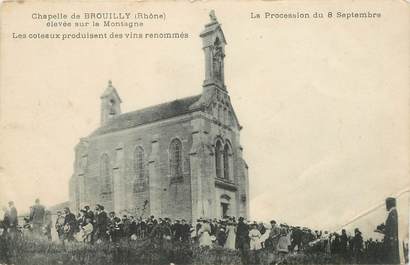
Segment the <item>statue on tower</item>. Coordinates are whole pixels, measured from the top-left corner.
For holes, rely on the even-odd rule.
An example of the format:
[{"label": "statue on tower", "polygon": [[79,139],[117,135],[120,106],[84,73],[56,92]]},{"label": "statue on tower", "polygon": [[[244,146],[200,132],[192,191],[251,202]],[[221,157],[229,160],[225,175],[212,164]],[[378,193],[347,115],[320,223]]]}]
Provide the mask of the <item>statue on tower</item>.
[{"label": "statue on tower", "polygon": [[211,10],[209,14],[211,21],[212,22],[217,22],[217,18],[215,14],[215,11],[213,10]]},{"label": "statue on tower", "polygon": [[222,80],[223,62],[223,58],[224,56],[222,47],[221,47],[219,39],[217,38],[214,45],[213,56],[213,78],[219,81],[224,81]]}]

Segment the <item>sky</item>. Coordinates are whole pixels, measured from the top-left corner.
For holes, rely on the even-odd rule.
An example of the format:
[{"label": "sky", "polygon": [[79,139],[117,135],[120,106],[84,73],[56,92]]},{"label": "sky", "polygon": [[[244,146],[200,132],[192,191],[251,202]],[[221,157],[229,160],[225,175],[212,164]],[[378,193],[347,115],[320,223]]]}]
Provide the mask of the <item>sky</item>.
[{"label": "sky", "polygon": [[307,11],[369,10],[364,0],[348,7],[319,1],[306,7],[299,1],[255,2],[251,5],[244,1],[235,3],[210,1],[190,4],[186,2],[140,3],[123,2],[118,4],[102,2],[97,11],[166,12],[166,21],[146,21],[143,29],[123,29],[123,31],[170,32],[187,32],[190,37],[182,40],[42,40],[12,39],[12,32],[52,32],[62,30],[44,28],[44,21],[32,21],[32,12],[46,13],[63,11],[69,13],[94,9],[88,2],[77,2],[71,5],[45,2],[10,3],[2,6],[0,94],[1,149],[0,162],[0,207],[12,199],[23,212],[39,197],[47,207],[68,200],[68,180],[73,172],[74,148],[80,138],[86,136],[100,125],[100,96],[111,79],[122,99],[122,111],[126,112],[201,93],[204,74],[204,61],[199,34],[209,20],[208,11],[214,8],[227,40],[225,66],[225,80],[232,104],[242,126],[241,139],[245,158],[249,166],[251,217],[258,220],[276,219],[291,224],[323,228],[336,227],[410,186],[409,169],[409,53],[408,44],[410,33],[405,26],[410,23],[401,2],[381,1],[371,6],[372,11],[382,12],[382,18],[373,20],[251,20],[249,12],[288,12],[292,10]]}]

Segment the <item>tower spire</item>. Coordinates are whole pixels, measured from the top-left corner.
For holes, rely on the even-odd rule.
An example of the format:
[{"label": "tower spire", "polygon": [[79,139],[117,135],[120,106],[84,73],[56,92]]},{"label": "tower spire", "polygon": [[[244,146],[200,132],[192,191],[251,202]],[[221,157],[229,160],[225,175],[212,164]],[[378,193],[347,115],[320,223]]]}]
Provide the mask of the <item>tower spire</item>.
[{"label": "tower spire", "polygon": [[210,21],[205,26],[204,30],[199,34],[202,39],[202,48],[204,52],[205,66],[205,77],[203,83],[202,102],[208,102],[216,95],[227,94],[224,75],[224,66],[225,50],[226,40],[220,24],[213,9],[209,13]]},{"label": "tower spire", "polygon": [[205,79],[203,85],[204,87],[209,86],[213,86],[226,91],[224,80],[224,66],[225,48],[226,42],[225,37],[221,28],[221,25],[218,21],[214,10],[210,10],[209,16],[211,21],[205,25],[205,29],[201,32],[200,37],[202,38],[204,55],[205,55]]},{"label": "tower spire", "polygon": [[108,80],[108,85],[104,92],[101,96],[101,125],[103,125],[107,123],[111,118],[121,114],[121,110],[120,105],[122,101],[121,100],[116,90],[113,86],[111,80]]}]

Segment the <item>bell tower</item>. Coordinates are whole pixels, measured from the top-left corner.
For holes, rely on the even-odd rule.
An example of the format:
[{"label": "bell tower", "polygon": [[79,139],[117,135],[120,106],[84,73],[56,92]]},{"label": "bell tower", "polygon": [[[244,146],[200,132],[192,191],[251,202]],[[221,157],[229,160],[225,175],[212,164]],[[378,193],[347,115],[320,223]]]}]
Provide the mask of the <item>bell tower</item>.
[{"label": "bell tower", "polygon": [[203,83],[204,93],[214,93],[216,89],[222,91],[227,94],[224,78],[224,66],[225,48],[226,42],[225,37],[221,28],[221,24],[219,23],[215,14],[214,10],[212,10],[209,15],[211,21],[205,25],[205,29],[201,32],[200,37],[202,38],[203,48],[205,59],[205,78]]},{"label": "bell tower", "polygon": [[108,85],[104,92],[101,96],[101,125],[105,125],[110,119],[120,114],[121,114],[121,110],[120,105],[122,101],[121,100],[116,90],[112,85],[111,79],[110,81],[109,79],[108,84]]}]

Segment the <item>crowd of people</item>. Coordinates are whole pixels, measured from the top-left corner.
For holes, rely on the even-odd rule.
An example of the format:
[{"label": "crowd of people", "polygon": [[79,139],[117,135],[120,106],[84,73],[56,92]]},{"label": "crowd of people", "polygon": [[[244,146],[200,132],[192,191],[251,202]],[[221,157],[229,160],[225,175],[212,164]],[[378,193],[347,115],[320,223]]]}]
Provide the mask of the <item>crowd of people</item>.
[{"label": "crowd of people", "polygon": [[[234,250],[238,250],[242,253],[254,253],[264,249],[284,259],[288,253],[309,252],[320,252],[337,255],[357,264],[364,260],[373,263],[382,263],[386,261],[384,253],[386,242],[370,239],[365,241],[360,230],[356,228],[353,235],[349,235],[343,228],[340,233],[314,230],[305,227],[291,226],[284,224],[278,224],[274,219],[267,223],[250,222],[241,217],[237,218],[227,216],[218,220],[202,218],[196,220],[195,224],[183,219],[157,218],[153,216],[146,218],[125,215],[119,216],[114,212],[106,212],[103,205],[96,205],[94,212],[89,206],[85,206],[76,215],[67,207],[57,213],[57,218],[53,224],[50,212],[36,200],[35,205],[31,207],[29,216],[25,218],[23,228],[31,233],[44,236],[51,240],[51,229],[53,225],[61,242],[76,241],[92,244],[98,244],[102,242],[119,242],[123,240],[143,240],[149,238],[156,240],[171,242],[180,242],[190,244],[197,244],[201,247],[208,248],[218,247]],[[18,229],[17,211],[13,202],[10,202],[0,227],[12,237],[17,233]]]}]

